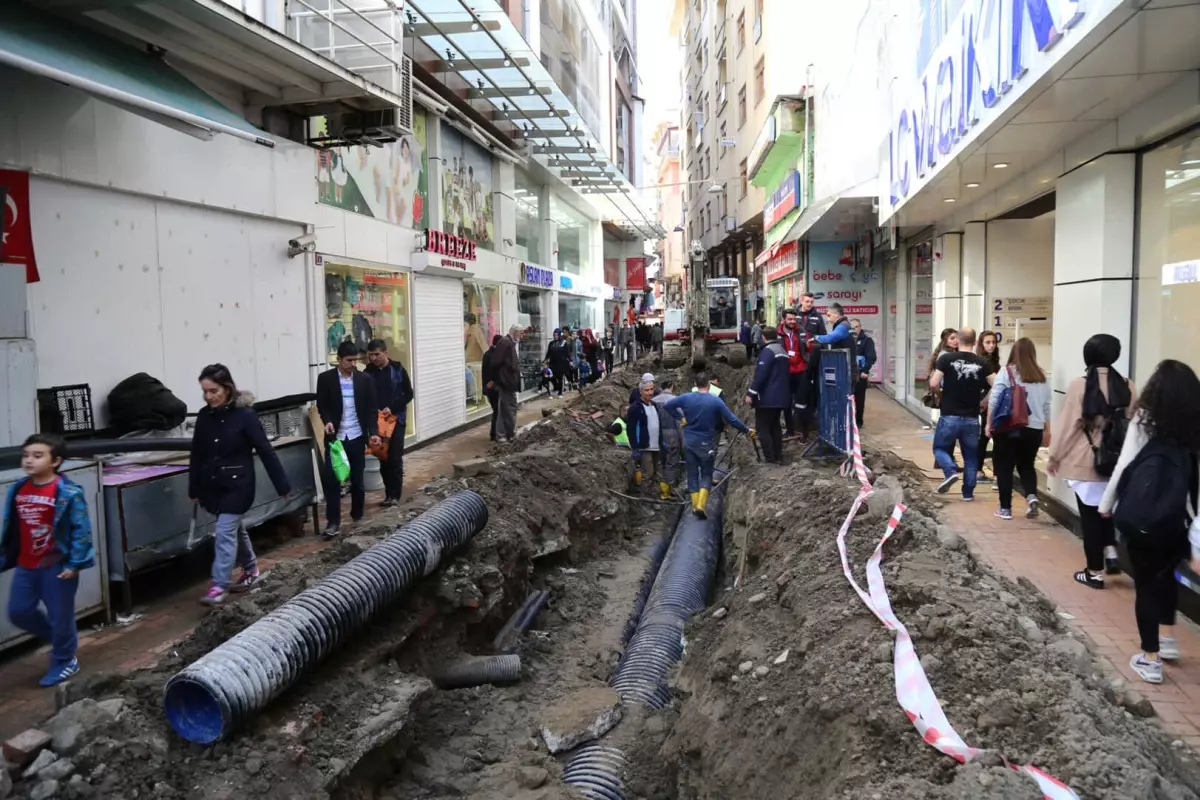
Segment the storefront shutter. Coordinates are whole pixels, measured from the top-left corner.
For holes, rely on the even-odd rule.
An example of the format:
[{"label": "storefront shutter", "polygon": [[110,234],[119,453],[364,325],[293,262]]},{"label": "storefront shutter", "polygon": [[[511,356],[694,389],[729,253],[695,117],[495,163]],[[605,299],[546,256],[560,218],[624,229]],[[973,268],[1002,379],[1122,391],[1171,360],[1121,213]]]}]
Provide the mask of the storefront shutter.
[{"label": "storefront shutter", "polygon": [[463,289],[461,280],[415,275],[413,283],[415,335],[414,340],[416,368],[415,381],[416,431],[419,438],[426,439],[465,423],[466,371],[463,344]]}]

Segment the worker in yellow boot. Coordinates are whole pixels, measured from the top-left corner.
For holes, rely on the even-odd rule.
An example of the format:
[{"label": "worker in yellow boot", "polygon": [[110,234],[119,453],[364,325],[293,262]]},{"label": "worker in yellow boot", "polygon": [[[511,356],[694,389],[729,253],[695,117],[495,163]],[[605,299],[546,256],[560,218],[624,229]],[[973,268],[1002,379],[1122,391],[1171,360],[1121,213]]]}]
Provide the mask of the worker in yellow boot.
[{"label": "worker in yellow boot", "polygon": [[687,469],[689,491],[695,516],[706,519],[706,507],[713,480],[719,431],[719,424],[723,421],[739,431],[752,435],[752,431],[730,410],[723,400],[710,392],[710,382],[708,376],[702,372],[695,376],[696,391],[678,396],[666,402],[664,410],[680,419],[683,430],[683,451]]},{"label": "worker in yellow boot", "polygon": [[[657,408],[652,401],[655,390],[654,380],[643,380],[640,384],[640,395],[630,406],[626,418],[628,422],[630,443],[635,465],[634,481],[636,485],[641,486],[644,479],[653,480],[657,475],[661,449],[661,426]],[[660,495],[663,488],[660,484]]]},{"label": "worker in yellow boot", "polygon": [[659,483],[660,499],[669,501],[674,495],[674,488],[682,455],[682,436],[678,418],[665,411],[665,403],[674,398],[675,382],[669,376],[656,381],[657,391],[652,400],[658,413],[661,430],[662,447],[660,453],[662,479]]}]

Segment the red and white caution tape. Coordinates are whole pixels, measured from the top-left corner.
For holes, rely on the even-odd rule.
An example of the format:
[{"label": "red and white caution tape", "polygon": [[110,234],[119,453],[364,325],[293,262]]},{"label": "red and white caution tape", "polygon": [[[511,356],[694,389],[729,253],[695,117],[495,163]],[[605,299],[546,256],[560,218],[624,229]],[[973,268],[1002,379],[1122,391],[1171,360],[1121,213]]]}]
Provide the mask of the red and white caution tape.
[{"label": "red and white caution tape", "polygon": [[[970,746],[957,734],[946,717],[918,658],[910,634],[891,608],[881,569],[884,545],[895,531],[906,508],[903,504],[896,504],[889,519],[885,533],[867,562],[865,569],[868,587],[865,592],[853,576],[844,540],[860,508],[872,491],[862,457],[861,443],[855,419],[855,399],[850,395],[848,421],[848,450],[852,455],[843,467],[843,475],[851,464],[862,488],[838,534],[837,543],[845,576],[864,603],[888,629],[895,632],[894,651],[894,672],[896,696],[906,714],[926,742],[941,752],[963,763],[970,761],[985,751]],[[1046,800],[1080,800],[1068,786],[1031,765],[1010,767],[1037,782]]]}]

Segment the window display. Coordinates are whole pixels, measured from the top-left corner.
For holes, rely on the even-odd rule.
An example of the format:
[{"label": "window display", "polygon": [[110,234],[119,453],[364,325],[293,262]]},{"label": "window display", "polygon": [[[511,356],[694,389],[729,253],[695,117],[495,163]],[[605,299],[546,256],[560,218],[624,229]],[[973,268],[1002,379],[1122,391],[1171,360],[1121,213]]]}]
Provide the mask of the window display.
[{"label": "window display", "polygon": [[549,337],[544,324],[543,300],[545,293],[540,291],[521,289],[518,293],[518,325],[524,329],[524,337],[519,346],[519,355],[522,379],[521,391],[535,391],[541,378],[542,362],[549,344]]},{"label": "window display", "polygon": [[594,304],[591,300],[560,295],[559,302],[559,327],[569,327],[574,330],[581,328],[595,328],[595,321],[593,317]]},{"label": "window display", "polygon": [[1141,156],[1141,167],[1139,247],[1136,290],[1137,306],[1132,377],[1139,386],[1144,384],[1162,359],[1176,359],[1200,370],[1196,344],[1200,341],[1200,315],[1195,314],[1200,301],[1200,133],[1191,132]]},{"label": "window display", "polygon": [[494,337],[502,334],[499,286],[464,280],[463,287],[464,321],[464,345],[466,368],[466,403],[468,415],[490,408],[484,392],[482,377],[482,360]]},{"label": "window display", "polygon": [[[389,356],[412,372],[410,297],[410,276],[406,273],[372,269],[325,261],[324,266],[325,278],[326,324],[325,346],[328,364],[335,365],[338,346],[345,341],[353,341],[361,353],[365,353],[369,340],[380,338],[387,344]],[[410,406],[405,436],[412,436],[415,431],[415,410]]]}]

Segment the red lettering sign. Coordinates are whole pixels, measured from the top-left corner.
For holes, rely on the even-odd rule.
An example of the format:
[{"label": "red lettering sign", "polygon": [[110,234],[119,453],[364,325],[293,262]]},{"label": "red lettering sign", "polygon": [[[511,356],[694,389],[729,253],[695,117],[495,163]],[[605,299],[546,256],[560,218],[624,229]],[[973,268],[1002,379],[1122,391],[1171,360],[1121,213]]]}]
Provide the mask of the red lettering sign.
[{"label": "red lettering sign", "polygon": [[812,275],[812,280],[817,281],[839,281],[843,280],[842,274],[836,272],[828,271],[826,272],[817,272]]},{"label": "red lettering sign", "polygon": [[633,291],[644,291],[646,287],[645,274],[646,259],[642,257],[626,259],[626,289]]},{"label": "red lettering sign", "polygon": [[4,206],[1,215],[0,262],[25,266],[28,283],[38,282],[40,278],[36,264],[30,218],[29,187],[29,173],[0,169],[0,195],[3,199]]},{"label": "red lettering sign", "polygon": [[475,242],[450,234],[435,230],[426,230],[423,239],[423,250],[456,259],[475,261],[477,257],[477,246]]},{"label": "red lettering sign", "polygon": [[799,265],[798,254],[798,242],[789,242],[772,249],[772,254],[768,260],[765,275],[767,282],[772,282],[789,275],[797,270]]}]

